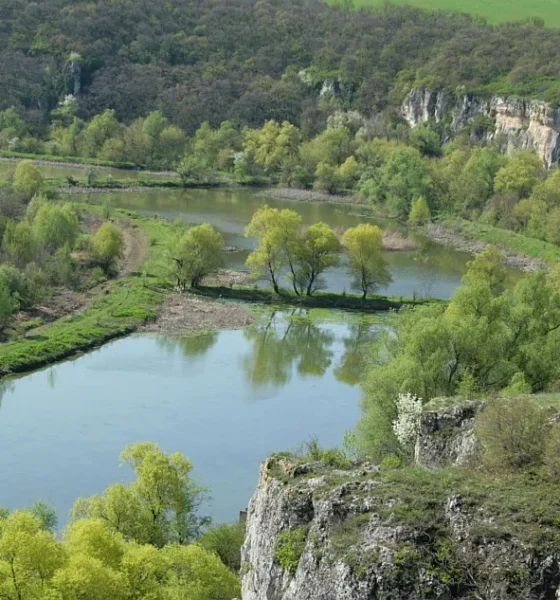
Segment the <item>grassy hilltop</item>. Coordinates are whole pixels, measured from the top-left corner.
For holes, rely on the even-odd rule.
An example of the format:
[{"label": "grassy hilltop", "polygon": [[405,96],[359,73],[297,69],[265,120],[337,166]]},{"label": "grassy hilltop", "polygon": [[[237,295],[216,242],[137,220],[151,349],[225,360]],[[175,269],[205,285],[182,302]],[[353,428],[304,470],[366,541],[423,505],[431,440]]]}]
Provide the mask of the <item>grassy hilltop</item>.
[{"label": "grassy hilltop", "polygon": [[[431,10],[450,10],[483,16],[493,23],[498,23],[524,19],[528,17],[541,17],[548,27],[560,27],[560,3],[556,0],[427,0],[390,0],[395,4],[408,4],[420,8]],[[373,5],[378,6],[383,4],[383,0],[353,0],[354,6]]]}]

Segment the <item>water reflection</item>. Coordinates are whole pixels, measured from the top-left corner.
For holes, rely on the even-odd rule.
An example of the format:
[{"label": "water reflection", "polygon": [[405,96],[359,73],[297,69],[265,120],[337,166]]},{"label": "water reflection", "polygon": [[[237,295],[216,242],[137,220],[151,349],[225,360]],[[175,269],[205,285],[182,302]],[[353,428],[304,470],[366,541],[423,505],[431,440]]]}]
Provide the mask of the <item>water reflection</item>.
[{"label": "water reflection", "polygon": [[250,344],[250,351],[240,358],[240,362],[247,381],[254,388],[269,386],[282,387],[289,383],[294,373],[304,377],[323,377],[335,360],[335,347],[337,342],[341,342],[345,352],[339,354],[338,360],[333,370],[335,376],[340,382],[355,386],[359,382],[360,369],[369,344],[374,341],[377,329],[371,319],[363,318],[342,328],[341,335],[336,335],[340,330],[331,324],[319,323],[309,311],[294,311],[286,317],[284,313],[272,312],[267,320],[245,331],[244,336]]},{"label": "water reflection", "polygon": [[335,377],[340,381],[349,385],[358,385],[362,374],[364,362],[379,332],[379,327],[375,326],[370,322],[362,320],[349,326],[349,334],[342,341],[345,351],[334,370]]},{"label": "water reflection", "polygon": [[218,340],[219,332],[215,331],[198,335],[178,337],[162,336],[157,336],[157,342],[160,347],[172,354],[180,353],[186,358],[194,358],[203,356],[215,345]]},{"label": "water reflection", "polygon": [[2,407],[2,403],[5,396],[11,392],[13,392],[15,388],[15,382],[13,381],[7,380],[4,380],[0,381],[0,408]]}]

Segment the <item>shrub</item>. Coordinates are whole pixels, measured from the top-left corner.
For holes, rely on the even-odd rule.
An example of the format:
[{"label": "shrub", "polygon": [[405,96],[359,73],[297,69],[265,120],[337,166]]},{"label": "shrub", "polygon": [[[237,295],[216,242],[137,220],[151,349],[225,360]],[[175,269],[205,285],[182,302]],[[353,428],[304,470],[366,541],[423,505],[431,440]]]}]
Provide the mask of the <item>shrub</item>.
[{"label": "shrub", "polygon": [[415,395],[409,393],[405,394],[399,394],[396,404],[397,408],[397,418],[393,423],[393,430],[397,439],[404,450],[411,451],[413,448],[419,432],[420,419],[422,412],[422,400]]},{"label": "shrub", "polygon": [[293,575],[296,571],[301,557],[305,548],[308,532],[308,526],[304,526],[284,532],[279,535],[275,552],[275,557],[281,567]]},{"label": "shrub", "polygon": [[538,465],[542,463],[545,451],[546,440],[551,427],[545,411],[526,398],[514,398],[507,400],[500,399],[490,402],[487,406],[476,418],[475,429],[478,438],[482,445],[483,451],[482,457],[485,464],[490,467],[500,469],[518,469]]},{"label": "shrub", "polygon": [[243,544],[245,536],[245,527],[243,523],[237,523],[235,524],[220,524],[213,527],[203,536],[198,540],[198,544],[208,551],[215,553],[226,566],[236,573],[240,572],[241,566],[241,547]]},{"label": "shrub", "polygon": [[110,270],[118,259],[123,256],[124,248],[124,240],[123,235],[120,229],[109,222],[104,222],[95,233],[91,240],[91,252],[93,256],[101,265],[106,271]]}]

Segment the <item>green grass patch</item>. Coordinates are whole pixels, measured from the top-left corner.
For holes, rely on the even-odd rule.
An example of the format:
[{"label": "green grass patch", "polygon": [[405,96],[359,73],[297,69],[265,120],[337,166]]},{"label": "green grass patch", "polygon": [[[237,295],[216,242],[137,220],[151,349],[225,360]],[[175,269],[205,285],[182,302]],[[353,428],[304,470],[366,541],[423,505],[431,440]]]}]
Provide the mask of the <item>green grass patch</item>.
[{"label": "green grass patch", "polygon": [[100,166],[124,169],[141,169],[143,165],[138,165],[126,162],[118,162],[102,160],[88,157],[64,156],[45,154],[24,153],[0,149],[0,157],[21,159],[40,160],[54,162],[69,163],[87,166]]},{"label": "green grass patch", "polygon": [[[143,267],[143,273],[125,278],[109,281],[102,285],[83,312],[65,317],[54,322],[35,329],[25,337],[0,345],[0,376],[11,373],[28,371],[72,356],[79,352],[88,350],[116,338],[130,333],[146,322],[154,319],[167,291],[162,283],[165,279],[165,265],[164,248],[171,226],[163,220],[139,216],[123,210],[114,210],[113,218],[135,223],[149,241],[149,255]],[[102,206],[79,205],[83,211],[101,214]]]},{"label": "green grass patch", "polygon": [[191,292],[208,297],[279,305],[283,304],[305,308],[314,308],[352,310],[363,312],[377,312],[393,310],[397,310],[405,306],[411,306],[444,301],[433,298],[416,299],[404,297],[390,297],[379,295],[372,295],[364,300],[359,295],[328,292],[317,292],[312,296],[298,296],[286,290],[279,294],[275,294],[270,288],[258,288],[242,286],[229,287],[221,286],[203,286]]},{"label": "green grass patch", "polygon": [[[146,177],[137,179],[116,179],[104,180],[102,176],[89,184],[86,179],[80,179],[72,178],[72,184],[70,184],[70,189],[76,188],[77,189],[83,188],[90,189],[126,189],[139,187],[156,188],[179,188],[188,187],[179,178],[150,178],[147,172]],[[53,187],[69,186],[68,178],[45,178],[47,184]]]},{"label": "green grass patch", "polygon": [[[465,0],[458,2],[454,0],[390,0],[394,4],[404,4],[428,10],[445,10],[483,16],[491,23],[499,23],[525,19],[529,17],[540,17],[548,27],[560,27],[560,4],[555,0]],[[354,6],[358,7],[365,6],[379,7],[383,6],[384,0],[352,0]],[[332,0],[331,4],[345,4],[340,0]]]},{"label": "green grass patch", "polygon": [[532,473],[518,473],[496,478],[476,471],[453,468],[432,471],[411,467],[400,469],[381,471],[378,477],[384,484],[377,489],[379,503],[378,512],[385,518],[391,517],[402,524],[443,536],[447,535],[446,528],[445,510],[450,496],[461,494],[465,512],[476,513],[478,523],[470,533],[488,539],[508,539],[512,536],[542,551],[551,551],[560,544],[560,482],[547,479],[544,475]]},{"label": "green grass patch", "polygon": [[447,219],[441,222],[446,228],[455,233],[465,237],[486,242],[491,244],[501,246],[522,253],[540,260],[550,265],[560,262],[560,247],[554,244],[508,230],[488,225],[478,222],[459,219]]}]

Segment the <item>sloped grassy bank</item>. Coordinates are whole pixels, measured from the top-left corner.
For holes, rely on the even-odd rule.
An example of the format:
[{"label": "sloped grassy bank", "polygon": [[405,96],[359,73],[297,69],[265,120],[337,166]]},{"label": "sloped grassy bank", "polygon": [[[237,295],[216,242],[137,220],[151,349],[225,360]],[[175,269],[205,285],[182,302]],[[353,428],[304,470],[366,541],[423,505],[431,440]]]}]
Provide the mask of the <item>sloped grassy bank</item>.
[{"label": "sloped grassy bank", "polygon": [[[138,273],[102,284],[90,292],[89,301],[86,309],[30,331],[23,337],[0,345],[0,375],[31,370],[93,348],[121,336],[129,334],[148,321],[156,318],[158,308],[165,298],[166,289],[161,279],[162,274],[164,241],[168,234],[168,224],[161,220],[149,219],[115,210],[115,220],[126,220],[136,225],[150,241],[149,255],[144,265],[142,274]],[[95,213],[100,207],[85,206],[85,210]]]}]

